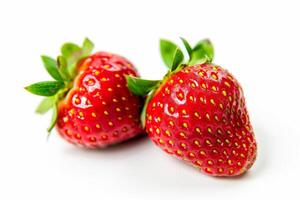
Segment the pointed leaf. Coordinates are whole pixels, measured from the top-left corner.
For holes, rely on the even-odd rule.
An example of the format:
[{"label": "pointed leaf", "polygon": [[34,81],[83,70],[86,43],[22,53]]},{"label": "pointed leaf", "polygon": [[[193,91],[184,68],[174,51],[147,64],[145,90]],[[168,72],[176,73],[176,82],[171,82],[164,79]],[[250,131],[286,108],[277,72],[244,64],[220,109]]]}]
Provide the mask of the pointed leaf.
[{"label": "pointed leaf", "polygon": [[61,47],[61,51],[62,55],[65,59],[67,63],[68,73],[70,78],[74,78],[76,76],[77,72],[77,63],[82,59],[88,56],[92,52],[94,45],[88,38],[85,38],[84,42],[83,43],[82,48],[75,44],[71,43],[66,43]]},{"label": "pointed leaf", "polygon": [[51,97],[47,97],[43,99],[39,105],[36,110],[36,113],[43,114],[47,112],[48,110],[52,108],[55,103],[55,99],[52,95]]},{"label": "pointed leaf", "polygon": [[59,90],[64,87],[64,83],[60,81],[43,81],[45,82],[41,82],[35,83],[26,87],[25,88],[25,89],[34,94],[42,96],[52,96],[58,92],[58,90]]},{"label": "pointed leaf", "polygon": [[41,58],[43,62],[44,66],[48,72],[54,79],[59,81],[63,81],[62,77],[61,77],[57,67],[56,59],[55,61],[53,58],[43,55],[42,54]]},{"label": "pointed leaf", "polygon": [[[76,74],[76,65],[78,61],[82,58],[82,50],[78,45],[71,43],[65,43],[61,48],[61,52],[67,64],[67,70],[63,70],[65,71],[64,73],[69,75],[69,78],[74,77]],[[65,72],[69,71],[68,72],[68,73]]]},{"label": "pointed leaf", "polygon": [[150,101],[154,95],[155,91],[152,90],[152,92],[148,94],[148,95],[145,101],[141,114],[140,118],[143,129],[145,127],[146,113],[147,107]]},{"label": "pointed leaf", "polygon": [[136,95],[143,96],[147,95],[147,93],[151,91],[160,81],[156,80],[150,80],[140,79],[140,78],[127,75],[126,76],[127,84],[130,91]]},{"label": "pointed leaf", "polygon": [[184,56],[182,52],[179,48],[177,48],[174,54],[173,59],[171,70],[172,71],[176,69],[182,62],[184,60]]},{"label": "pointed leaf", "polygon": [[70,76],[68,68],[67,61],[64,56],[58,56],[57,59],[58,67],[60,75],[62,76],[64,80],[69,80],[70,78]]},{"label": "pointed leaf", "polygon": [[169,69],[172,69],[173,60],[176,50],[180,48],[175,44],[170,41],[163,39],[161,39],[160,42],[160,50],[162,58],[164,62]]},{"label": "pointed leaf", "polygon": [[85,39],[82,46],[82,56],[84,57],[89,56],[89,55],[92,51],[94,47],[94,45],[92,41],[87,38],[85,38]]},{"label": "pointed leaf", "polygon": [[192,56],[189,63],[191,65],[196,64],[203,61],[203,59],[205,59],[209,62],[212,62],[214,55],[214,49],[212,43],[208,40],[207,39],[199,42],[197,44],[194,48],[192,54]]},{"label": "pointed leaf", "polygon": [[65,43],[61,48],[61,53],[62,55],[66,60],[68,64],[72,64],[76,59],[81,52],[81,48],[77,45],[72,43]]},{"label": "pointed leaf", "polygon": [[57,105],[54,105],[53,108],[53,112],[51,121],[49,126],[47,130],[48,130],[49,133],[48,136],[49,137],[51,131],[54,127],[56,123],[58,114],[57,107]]},{"label": "pointed leaf", "polygon": [[187,41],[187,40],[181,37],[180,38],[182,41],[187,51],[190,58],[191,58],[192,53],[192,49],[190,45]]}]

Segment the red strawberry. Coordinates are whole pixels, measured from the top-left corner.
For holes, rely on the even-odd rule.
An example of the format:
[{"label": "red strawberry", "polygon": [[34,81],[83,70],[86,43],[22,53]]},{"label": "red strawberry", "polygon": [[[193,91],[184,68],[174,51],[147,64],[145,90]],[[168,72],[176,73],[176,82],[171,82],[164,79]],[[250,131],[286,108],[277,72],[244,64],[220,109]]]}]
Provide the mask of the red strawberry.
[{"label": "red strawberry", "polygon": [[137,76],[137,71],[128,60],[120,56],[111,53],[101,52],[89,55],[94,45],[86,38],[82,48],[72,43],[66,43],[61,49],[62,55],[58,57],[58,62],[46,56],[42,57],[46,68],[55,81],[40,82],[26,87],[27,90],[37,95],[48,96],[37,109],[37,113],[44,113],[53,107],[53,119],[49,131],[57,124],[57,130],[62,137],[71,143],[89,148],[100,148],[127,140],[142,133],[143,131],[140,125],[139,116],[142,104],[142,98],[134,95],[127,89],[125,75]]},{"label": "red strawberry", "polygon": [[[165,77],[163,81],[156,82],[136,79],[128,77],[130,89],[137,94],[144,94],[155,88],[149,96],[147,102],[145,109],[146,114],[145,123],[146,130],[152,140],[167,153],[175,156],[199,168],[207,174],[217,176],[233,176],[241,174],[250,168],[254,163],[256,156],[256,143],[252,127],[250,123],[248,114],[242,89],[238,82],[229,72],[218,66],[210,63],[213,56],[213,48],[211,44],[208,40],[200,41],[193,50],[188,43],[183,39],[185,45],[190,56],[189,66],[184,64],[180,65],[183,59],[183,55],[180,49],[170,41],[161,40],[161,50],[165,63],[170,67],[170,71]],[[150,89],[137,90],[140,86]],[[147,88],[145,83],[149,83]],[[136,81],[133,84],[131,80]]]}]

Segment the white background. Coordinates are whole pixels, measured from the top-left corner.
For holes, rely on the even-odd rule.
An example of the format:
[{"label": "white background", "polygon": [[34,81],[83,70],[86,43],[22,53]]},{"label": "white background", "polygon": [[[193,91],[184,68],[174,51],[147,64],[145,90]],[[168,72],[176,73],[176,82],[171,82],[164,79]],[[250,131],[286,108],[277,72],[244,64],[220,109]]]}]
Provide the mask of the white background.
[{"label": "white background", "polygon": [[[41,200],[68,199],[226,199],[272,199],[276,198],[299,199],[300,131],[299,127],[300,99],[299,59],[300,55],[300,7],[296,1],[223,1],[161,1],[99,1],[64,1],[0,0],[0,55],[1,59],[0,98],[0,199],[37,199]],[[145,78],[160,78],[165,72],[158,50],[158,41],[160,37],[169,38],[179,42],[178,36],[185,37],[194,43],[203,38],[209,37],[213,41],[215,48],[215,62],[231,71],[243,86],[251,119],[258,142],[258,159],[254,166],[246,175],[235,178],[214,178],[202,174],[197,170],[165,154],[145,137],[111,148],[95,151],[79,149],[66,143],[55,133],[46,142],[46,129],[50,116],[38,116],[33,112],[40,99],[24,91],[23,87],[33,82],[50,79],[40,61],[40,54],[58,55],[59,45],[66,41],[81,43],[86,35],[96,44],[96,50],[102,50],[118,53],[132,60]]]}]

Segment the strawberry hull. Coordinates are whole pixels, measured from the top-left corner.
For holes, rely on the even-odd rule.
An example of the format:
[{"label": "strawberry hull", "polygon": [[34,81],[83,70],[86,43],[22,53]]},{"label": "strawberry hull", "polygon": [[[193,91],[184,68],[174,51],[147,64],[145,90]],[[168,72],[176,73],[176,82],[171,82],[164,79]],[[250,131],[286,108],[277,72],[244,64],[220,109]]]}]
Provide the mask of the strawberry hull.
[{"label": "strawberry hull", "polygon": [[243,92],[238,82],[232,75],[222,68],[212,64],[200,64],[187,67],[169,76],[157,90],[152,98],[147,105],[145,125],[147,132],[154,143],[168,153],[188,162],[207,174],[217,176],[235,176],[243,173],[253,165],[256,157],[256,143],[246,107]]}]

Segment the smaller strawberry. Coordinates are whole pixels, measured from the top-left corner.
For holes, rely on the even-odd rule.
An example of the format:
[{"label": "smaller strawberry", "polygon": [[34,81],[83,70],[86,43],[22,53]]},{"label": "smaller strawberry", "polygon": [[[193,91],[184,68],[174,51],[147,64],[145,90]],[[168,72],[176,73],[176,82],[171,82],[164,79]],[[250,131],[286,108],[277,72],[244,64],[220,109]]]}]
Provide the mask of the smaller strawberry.
[{"label": "smaller strawberry", "polygon": [[256,157],[256,143],[252,127],[249,118],[242,89],[237,80],[226,70],[217,65],[211,63],[214,53],[212,44],[207,40],[200,41],[193,49],[185,39],[182,40],[191,59],[187,63],[183,63],[184,57],[182,51],[176,45],[169,41],[165,40],[161,40],[161,51],[164,62],[169,67],[169,71],[162,81],[150,81],[128,76],[127,79],[130,90],[138,95],[148,95],[141,118],[148,134],[155,144],[161,148],[167,153],[187,162],[202,170],[204,173],[215,176],[235,176],[243,173],[253,165]]},{"label": "smaller strawberry", "polygon": [[139,115],[143,102],[142,98],[134,95],[127,89],[125,75],[138,76],[137,72],[131,62],[120,56],[113,54],[104,52],[100,52],[90,55],[93,48],[93,44],[90,40],[86,39],[81,47],[72,43],[67,43],[62,46],[61,50],[61,54],[56,61],[48,56],[41,56],[46,69],[55,80],[36,83],[25,88],[30,92],[37,95],[46,96],[37,109],[37,113],[43,114],[52,108],[53,116],[52,121],[48,130],[50,134],[50,130],[56,125],[58,132],[64,139],[73,144],[90,148],[101,148],[127,140],[143,133],[139,119]]}]

